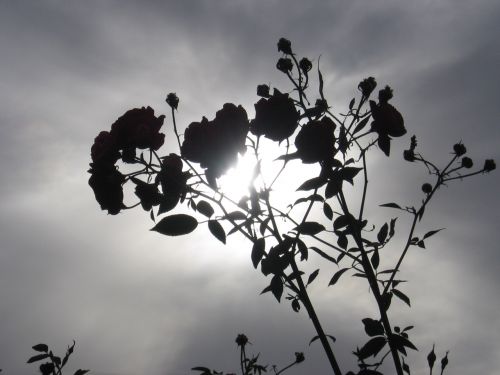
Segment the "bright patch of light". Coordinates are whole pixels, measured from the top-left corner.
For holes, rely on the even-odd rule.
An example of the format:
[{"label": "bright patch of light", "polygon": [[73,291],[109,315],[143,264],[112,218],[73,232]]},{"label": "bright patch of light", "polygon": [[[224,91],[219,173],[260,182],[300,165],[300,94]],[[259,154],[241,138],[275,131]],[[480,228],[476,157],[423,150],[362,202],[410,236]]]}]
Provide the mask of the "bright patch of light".
[{"label": "bright patch of light", "polygon": [[238,154],[238,160],[235,167],[228,170],[229,171],[218,180],[222,192],[232,199],[237,201],[242,197],[249,194],[249,189],[254,171],[257,162],[254,156],[249,151],[242,156]]}]

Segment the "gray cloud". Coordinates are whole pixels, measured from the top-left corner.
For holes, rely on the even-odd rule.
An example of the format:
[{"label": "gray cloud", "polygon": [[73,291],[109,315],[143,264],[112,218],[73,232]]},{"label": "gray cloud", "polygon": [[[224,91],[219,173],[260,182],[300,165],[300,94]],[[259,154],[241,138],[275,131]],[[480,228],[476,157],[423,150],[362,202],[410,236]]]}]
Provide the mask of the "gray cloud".
[{"label": "gray cloud", "polygon": [[[314,331],[308,318],[274,302],[271,295],[259,296],[267,281],[250,266],[248,245],[233,238],[225,248],[205,239],[209,232],[202,228],[194,238],[169,240],[147,231],[153,224],[140,210],[111,218],[100,212],[86,183],[91,140],[128,108],[150,104],[158,113],[169,112],[163,102],[166,92],[176,91],[182,99],[178,120],[181,128],[205,115],[211,119],[225,101],[242,102],[252,117],[256,85],[265,82],[287,88],[274,66],[277,58],[276,42],[281,35],[290,38],[296,51],[315,60],[320,56],[328,95],[335,110],[344,110],[360,79],[372,74],[395,88],[395,102],[404,114],[409,133],[417,134],[422,152],[445,163],[454,142],[463,139],[478,166],[485,157],[499,158],[497,89],[499,85],[497,45],[499,4],[493,1],[425,1],[406,4],[396,1],[348,2],[246,1],[108,1],[66,2],[46,0],[0,3],[0,45],[3,53],[0,74],[0,164],[3,175],[0,190],[0,296],[2,303],[0,310],[0,367],[8,374],[25,374],[30,346],[44,340],[62,352],[74,337],[78,341],[73,366],[93,369],[95,374],[183,374],[196,364],[236,371],[237,353],[233,340],[237,333],[245,332],[266,363],[286,364],[297,350],[305,350],[308,361],[289,374],[327,372],[326,361],[318,346],[306,346]],[[412,252],[403,271],[410,281],[404,289],[412,298],[412,310],[399,303],[393,308],[395,321],[415,324],[414,338],[420,351],[411,355],[412,373],[424,374],[425,355],[435,341],[440,354],[450,349],[450,372],[494,374],[499,365],[496,354],[500,349],[494,334],[498,329],[496,292],[499,262],[494,235],[498,221],[498,173],[443,188],[422,226],[422,231],[446,226],[447,230],[428,243],[429,250]],[[363,342],[361,319],[375,313],[362,282],[347,278],[335,289],[324,287],[336,269],[325,267],[312,291],[328,330],[336,336],[340,358],[353,369],[352,349]],[[372,206],[367,208],[378,223],[391,217],[392,212],[376,213],[376,205],[389,201],[418,202],[420,185],[429,179],[427,173],[392,157],[388,160],[376,155],[372,171],[382,182],[374,181]],[[394,144],[393,156],[407,148],[406,139]]]}]

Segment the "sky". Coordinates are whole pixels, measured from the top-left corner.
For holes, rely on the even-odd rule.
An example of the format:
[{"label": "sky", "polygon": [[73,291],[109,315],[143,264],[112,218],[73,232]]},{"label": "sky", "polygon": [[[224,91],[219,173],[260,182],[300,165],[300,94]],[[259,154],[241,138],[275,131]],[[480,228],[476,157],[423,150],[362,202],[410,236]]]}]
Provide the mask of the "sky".
[{"label": "sky", "polygon": [[[75,339],[75,352],[68,366],[72,369],[89,368],[96,375],[186,375],[194,365],[235,372],[239,369],[235,335],[245,332],[264,364],[287,365],[297,351],[304,351],[307,360],[287,374],[328,373],[328,364],[318,344],[307,345],[315,332],[304,310],[297,314],[285,303],[277,304],[271,294],[258,295],[269,281],[251,266],[249,243],[232,235],[225,246],[212,238],[205,227],[188,236],[171,238],[149,231],[153,223],[140,208],[113,217],[100,210],[87,183],[91,143],[100,130],[105,130],[128,109],[151,105],[157,114],[170,112],[164,100],[169,91],[181,97],[177,119],[180,129],[206,115],[210,120],[226,101],[243,105],[252,119],[256,85],[268,83],[285,91],[292,90],[275,66],[279,54],[275,44],[281,36],[290,39],[297,54],[320,62],[325,79],[325,95],[335,111],[344,111],[360,80],[372,76],[395,89],[393,103],[404,116],[408,135],[394,142],[390,159],[374,149],[373,164],[374,176],[368,211],[378,223],[391,218],[395,212],[377,209],[377,205],[391,201],[419,203],[421,184],[431,179],[425,170],[402,161],[401,152],[408,147],[410,135],[416,134],[421,152],[442,165],[449,159],[453,143],[463,141],[476,165],[481,166],[485,158],[499,159],[500,141],[498,100],[500,53],[498,45],[500,2],[492,0],[349,1],[221,0],[204,1],[54,0],[0,0],[0,169],[0,367],[9,375],[37,372],[35,366],[26,364],[33,345],[43,341],[60,354]],[[412,309],[399,302],[390,310],[395,323],[415,326],[411,336],[419,351],[408,355],[413,374],[426,374],[426,356],[434,342],[439,360],[449,350],[449,374],[497,374],[500,367],[499,316],[500,254],[494,238],[499,223],[498,172],[454,183],[442,189],[429,208],[418,232],[446,227],[428,241],[426,250],[412,249],[404,265],[405,291],[412,299]],[[310,292],[326,331],[338,338],[334,348],[344,371],[356,369],[352,350],[366,340],[360,319],[377,315],[366,286],[353,277],[343,278],[335,288],[326,287],[336,268],[312,258],[310,267],[323,267]],[[164,153],[176,152],[171,120],[166,116]],[[403,239],[406,220],[399,219],[400,235]],[[395,246],[386,257],[393,259],[398,250]]]}]

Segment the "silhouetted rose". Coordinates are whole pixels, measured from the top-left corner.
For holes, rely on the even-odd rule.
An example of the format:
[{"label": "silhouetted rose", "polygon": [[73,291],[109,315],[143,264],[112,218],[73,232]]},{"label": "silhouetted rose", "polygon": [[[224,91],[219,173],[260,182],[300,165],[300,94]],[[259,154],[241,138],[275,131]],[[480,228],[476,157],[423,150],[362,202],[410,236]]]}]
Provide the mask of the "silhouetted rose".
[{"label": "silhouetted rose", "polygon": [[496,169],[496,165],[494,160],[492,159],[486,159],[484,165],[483,170],[486,172],[490,172]]},{"label": "silhouetted rose", "polygon": [[145,149],[149,148],[157,151],[164,143],[164,134],[159,133],[161,127],[162,127],[165,116],[163,115],[156,117],[154,111],[151,107],[134,108],[128,111],[117,120],[111,127],[111,135],[115,138],[118,148],[122,150],[127,149]]},{"label": "silhouetted rose", "polygon": [[382,103],[388,103],[388,102],[392,97],[393,99],[393,90],[388,86],[385,87],[385,88],[379,91],[379,102]]},{"label": "silhouetted rose", "polygon": [[278,51],[287,54],[291,55],[292,53],[291,45],[291,41],[285,38],[280,38],[277,45],[278,47]]},{"label": "silhouetted rose", "polygon": [[295,145],[297,149],[297,154],[304,163],[312,163],[330,160],[333,156],[335,151],[335,137],[334,135],[335,125],[331,119],[325,116],[320,121],[314,120],[309,122],[301,128],[295,140]]},{"label": "silhouetted rose", "polygon": [[290,72],[293,68],[293,64],[291,59],[287,58],[280,58],[278,61],[276,66],[278,70],[282,71],[284,73]]},{"label": "silhouetted rose", "polygon": [[362,95],[366,98],[368,98],[376,87],[377,84],[375,79],[373,78],[375,77],[368,77],[359,83],[358,88],[362,93]]},{"label": "silhouetted rose", "polygon": [[269,90],[270,91],[269,85],[263,84],[257,86],[257,95],[261,97],[266,97],[266,98],[270,96]]},{"label": "silhouetted rose", "polygon": [[97,137],[95,138],[94,143],[91,148],[91,158],[94,163],[102,163],[113,164],[120,158],[120,154],[117,147],[115,138],[107,131],[101,131]]},{"label": "silhouetted rose", "polygon": [[378,144],[382,151],[389,157],[390,151],[390,137],[399,137],[405,135],[406,131],[403,118],[399,111],[390,104],[385,102],[376,103],[375,101],[371,100],[370,105],[373,121],[371,125],[371,130],[378,133]]},{"label": "silhouetted rose", "polygon": [[167,96],[166,101],[169,106],[174,109],[177,109],[179,101],[179,99],[175,93],[169,93]]},{"label": "silhouetted rose", "polygon": [[473,164],[473,162],[471,158],[467,157],[463,157],[462,160],[462,167],[469,169],[472,168]]},{"label": "silhouetted rose", "polygon": [[114,165],[104,164],[97,164],[93,163],[89,171],[91,175],[88,182],[94,192],[96,200],[100,205],[102,210],[108,210],[108,213],[114,215],[118,214],[123,207],[124,209],[123,200],[123,192],[122,185],[126,178],[118,171]]},{"label": "silhouetted rose", "polygon": [[148,211],[152,209],[152,207],[160,204],[161,199],[161,195],[156,184],[149,184],[143,181],[136,178],[132,178],[132,180],[136,185],[135,192],[136,196],[140,199],[140,202],[144,210]]},{"label": "silhouetted rose", "polygon": [[247,114],[245,110],[241,105],[237,106],[231,103],[226,103],[221,110],[217,111],[214,121],[208,121],[204,116],[201,122],[194,122],[189,125],[184,134],[184,141],[181,147],[181,152],[182,156],[191,161],[200,163],[201,167],[206,168],[206,174],[212,184],[215,182],[215,178],[220,177],[237,159],[237,154],[245,152],[246,148],[245,143],[249,125]]},{"label": "silhouetted rose", "polygon": [[292,99],[288,97],[288,94],[283,94],[275,89],[273,95],[268,99],[261,98],[255,105],[256,114],[255,119],[250,122],[250,131],[255,135],[259,136],[263,135],[271,140],[280,142],[289,137],[293,134],[298,125],[299,115]]},{"label": "silhouetted rose", "polygon": [[306,58],[302,58],[299,63],[299,66],[305,75],[306,74],[312,69],[312,64],[310,60]]}]

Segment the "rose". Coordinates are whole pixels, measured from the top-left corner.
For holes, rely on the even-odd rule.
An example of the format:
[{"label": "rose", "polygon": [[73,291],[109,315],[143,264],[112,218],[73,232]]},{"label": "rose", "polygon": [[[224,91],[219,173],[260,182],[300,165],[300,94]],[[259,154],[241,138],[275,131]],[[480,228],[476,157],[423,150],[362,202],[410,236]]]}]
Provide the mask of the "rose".
[{"label": "rose", "polygon": [[118,171],[114,165],[106,164],[99,164],[93,163],[90,170],[91,176],[88,182],[94,192],[96,200],[100,205],[102,210],[108,210],[108,213],[114,215],[118,214],[123,207],[124,209],[123,200],[123,192],[122,185],[126,178]]},{"label": "rose", "polygon": [[289,137],[293,134],[298,125],[299,115],[295,107],[294,101],[287,94],[283,94],[275,88],[273,95],[269,99],[261,98],[255,105],[256,114],[255,119],[250,122],[250,130],[254,135],[259,136],[263,135],[271,140],[280,142]]},{"label": "rose", "polygon": [[201,167],[206,168],[205,172],[210,185],[215,186],[215,179],[219,177],[236,161],[238,153],[244,153],[246,149],[245,143],[249,125],[248,118],[245,110],[241,105],[237,106],[231,103],[226,103],[221,110],[217,111],[214,120],[208,121],[205,117],[199,122],[193,122],[187,128],[184,135],[184,140],[180,150],[183,157],[193,162],[200,163]]},{"label": "rose", "polygon": [[160,202],[160,212],[166,212],[174,208],[177,204],[184,196],[186,192],[186,184],[189,177],[189,172],[183,172],[182,169],[183,165],[182,160],[178,155],[173,153],[163,158],[163,159],[160,173],[157,176],[156,182],[161,184],[163,195]]},{"label": "rose", "polygon": [[128,111],[113,123],[111,129],[111,135],[115,138],[118,149],[123,150],[130,155],[131,153],[135,155],[135,148],[157,150],[164,144],[164,134],[159,133],[160,128],[162,127],[165,116],[155,117],[153,108],[149,107],[136,108]]},{"label": "rose", "polygon": [[297,149],[297,154],[304,163],[312,163],[331,160],[335,152],[335,140],[334,131],[336,126],[330,118],[325,116],[320,120],[314,120],[309,122],[301,128],[295,140],[295,145]]},{"label": "rose", "polygon": [[95,139],[93,144],[91,148],[91,158],[94,163],[99,163],[114,164],[120,157],[116,143],[115,137],[110,133],[106,131],[101,131]]}]

